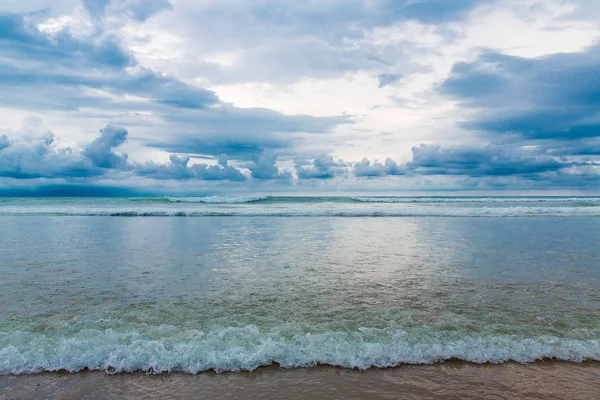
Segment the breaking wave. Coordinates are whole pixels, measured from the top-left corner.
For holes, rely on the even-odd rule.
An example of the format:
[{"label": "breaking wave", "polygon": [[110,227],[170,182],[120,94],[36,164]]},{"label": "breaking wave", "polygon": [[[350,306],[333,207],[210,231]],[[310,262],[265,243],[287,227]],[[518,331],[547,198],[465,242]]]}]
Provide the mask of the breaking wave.
[{"label": "breaking wave", "polygon": [[145,209],[93,207],[89,208],[77,207],[68,208],[60,207],[50,207],[46,208],[0,208],[0,216],[2,215],[92,216],[135,217],[600,217],[600,207],[470,207],[466,208],[446,207],[423,207],[389,208],[328,207],[312,208],[308,207],[286,208],[267,207],[257,208],[246,207],[242,208],[211,208],[177,207]]},{"label": "breaking wave", "polygon": [[360,196],[351,197],[353,201],[368,203],[583,203],[587,202],[596,204],[600,203],[600,198],[596,197],[413,197],[381,196],[372,197]]},{"label": "breaking wave", "polygon": [[208,196],[204,197],[167,197],[169,202],[178,203],[194,203],[217,204],[240,204],[256,202],[269,199],[269,196]]},{"label": "breaking wave", "polygon": [[575,362],[600,359],[600,342],[596,339],[568,339],[554,336],[518,337],[512,335],[447,337],[441,332],[428,332],[417,337],[401,329],[361,328],[353,332],[331,331],[313,334],[280,330],[261,331],[256,326],[230,327],[208,332],[193,330],[181,331],[174,327],[165,325],[155,328],[159,335],[89,329],[83,330],[69,337],[52,337],[37,333],[23,332],[0,333],[0,374],[23,374],[56,371],[104,370],[110,373],[141,371],[156,373],[179,371],[191,373],[213,370],[218,372],[249,370],[276,363],[283,367],[308,367],[320,364],[361,369],[391,367],[403,364],[429,364],[452,359],[458,359],[474,363],[530,362],[546,359],[554,359]]}]

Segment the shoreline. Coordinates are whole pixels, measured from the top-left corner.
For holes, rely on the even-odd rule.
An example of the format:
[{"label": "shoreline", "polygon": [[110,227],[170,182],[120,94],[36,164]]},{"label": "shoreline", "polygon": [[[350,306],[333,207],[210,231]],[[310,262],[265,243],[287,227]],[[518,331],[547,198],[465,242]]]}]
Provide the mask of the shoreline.
[{"label": "shoreline", "polygon": [[195,374],[180,372],[153,374],[138,372],[108,374],[103,371],[57,372],[45,372],[27,375],[0,375],[0,399],[35,399],[39,398],[84,399],[124,398],[133,399],[160,398],[187,399],[192,397],[261,399],[280,398],[308,399],[313,398],[365,398],[369,399],[414,398],[462,398],[519,397],[553,399],[563,398],[578,399],[592,398],[600,392],[600,361],[588,361],[580,363],[552,360],[523,364],[512,362],[500,364],[475,364],[457,360],[427,365],[401,365],[396,367],[361,370],[320,365],[315,367],[286,369],[275,365],[262,367],[253,371],[216,373],[211,371]]}]

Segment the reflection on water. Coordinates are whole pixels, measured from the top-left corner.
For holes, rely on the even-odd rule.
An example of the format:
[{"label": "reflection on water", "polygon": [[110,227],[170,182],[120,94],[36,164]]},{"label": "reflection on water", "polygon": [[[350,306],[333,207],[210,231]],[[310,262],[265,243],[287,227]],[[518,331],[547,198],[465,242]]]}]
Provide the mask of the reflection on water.
[{"label": "reflection on water", "polygon": [[[107,331],[130,335],[113,340],[131,345],[131,331],[150,341],[161,340],[166,352],[183,342],[195,349],[198,339],[212,351],[224,351],[235,342],[244,351],[271,343],[265,359],[298,350],[289,363],[318,360],[326,345],[325,360],[342,360],[338,363],[351,366],[356,357],[383,365],[396,360],[427,361],[446,356],[478,360],[497,360],[545,356],[560,350],[559,358],[593,358],[599,356],[600,310],[600,220],[577,218],[494,219],[364,218],[144,218],[87,217],[3,217],[0,226],[0,277],[4,285],[0,297],[0,349],[16,346],[10,357],[15,357],[31,344],[23,334],[16,344],[17,332],[29,332],[44,343],[44,357],[52,355],[60,338],[94,341],[87,333],[91,328],[113,352]],[[377,352],[399,351],[408,345],[405,356],[387,359]],[[482,352],[470,358],[464,355],[475,348]],[[427,351],[414,349],[427,344]]]}]

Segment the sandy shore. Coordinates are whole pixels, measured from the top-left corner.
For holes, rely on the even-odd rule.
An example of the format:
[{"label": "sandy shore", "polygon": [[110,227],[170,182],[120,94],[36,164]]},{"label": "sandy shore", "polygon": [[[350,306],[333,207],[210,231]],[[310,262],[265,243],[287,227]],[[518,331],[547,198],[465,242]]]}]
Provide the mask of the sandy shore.
[{"label": "sandy shore", "polygon": [[378,399],[417,398],[421,399],[478,398],[583,399],[600,398],[600,363],[594,362],[576,364],[547,361],[533,364],[478,365],[456,362],[425,366],[403,366],[396,368],[361,371],[327,367],[288,370],[276,367],[261,368],[253,372],[191,375],[182,373],[151,375],[140,373],[108,375],[103,372],[57,373],[17,376],[0,376],[0,399],[179,399],[202,398],[255,399],[276,399],[283,398],[306,399]]}]

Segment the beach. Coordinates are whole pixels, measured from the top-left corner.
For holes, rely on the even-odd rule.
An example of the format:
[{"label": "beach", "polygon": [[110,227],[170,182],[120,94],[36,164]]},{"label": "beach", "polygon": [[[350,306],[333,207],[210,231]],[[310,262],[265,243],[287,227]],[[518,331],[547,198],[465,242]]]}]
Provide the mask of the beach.
[{"label": "beach", "polygon": [[277,367],[265,367],[252,372],[216,374],[208,373],[193,375],[179,373],[155,375],[135,373],[108,375],[102,372],[56,373],[46,373],[34,375],[0,377],[0,399],[117,399],[181,399],[198,398],[269,399],[291,398],[298,399],[480,399],[510,399],[517,398],[540,399],[596,399],[600,390],[600,364],[595,362],[577,364],[549,361],[531,364],[474,365],[462,362],[448,362],[443,364],[424,366],[403,366],[395,368],[362,371],[325,367],[294,369],[284,369]]},{"label": "beach", "polygon": [[310,1],[254,0],[0,0],[0,399],[263,399],[600,399],[600,0],[328,0]]},{"label": "beach", "polygon": [[104,396],[134,398],[177,396],[183,399],[198,391],[210,397],[279,398],[291,390],[296,398],[311,398],[322,392],[331,398],[395,398],[400,392],[417,397],[483,397],[592,398],[598,381],[600,353],[600,249],[600,198],[405,198],[395,197],[341,198],[245,197],[218,198],[10,199],[0,200],[0,279],[0,376],[4,398],[100,398]]}]

